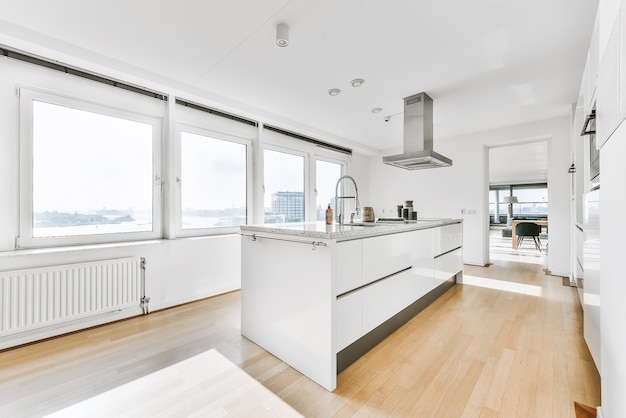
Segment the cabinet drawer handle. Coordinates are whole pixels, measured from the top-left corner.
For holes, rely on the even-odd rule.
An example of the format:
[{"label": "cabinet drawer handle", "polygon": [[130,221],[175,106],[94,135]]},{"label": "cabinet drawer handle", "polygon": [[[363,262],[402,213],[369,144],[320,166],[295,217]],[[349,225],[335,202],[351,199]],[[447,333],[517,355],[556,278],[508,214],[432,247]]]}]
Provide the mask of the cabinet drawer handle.
[{"label": "cabinet drawer handle", "polygon": [[410,266],[373,281],[353,289],[345,292],[336,296],[337,300],[344,297],[368,287],[369,287],[377,283],[390,278],[397,275],[398,274],[405,272],[412,269],[414,267]]}]

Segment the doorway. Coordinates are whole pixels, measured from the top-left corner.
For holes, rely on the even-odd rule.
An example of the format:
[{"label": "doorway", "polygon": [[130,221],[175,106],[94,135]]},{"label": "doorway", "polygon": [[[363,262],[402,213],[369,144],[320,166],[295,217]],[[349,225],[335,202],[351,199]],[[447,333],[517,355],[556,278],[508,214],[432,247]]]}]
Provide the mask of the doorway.
[{"label": "doorway", "polygon": [[[513,261],[537,264],[547,264],[549,229],[547,220],[548,208],[548,139],[498,146],[488,147],[488,182],[489,216],[488,247],[489,261],[500,260]],[[541,228],[538,237],[525,237],[521,240],[516,237],[515,228],[518,223],[535,223]],[[516,244],[519,239],[520,245]]]}]

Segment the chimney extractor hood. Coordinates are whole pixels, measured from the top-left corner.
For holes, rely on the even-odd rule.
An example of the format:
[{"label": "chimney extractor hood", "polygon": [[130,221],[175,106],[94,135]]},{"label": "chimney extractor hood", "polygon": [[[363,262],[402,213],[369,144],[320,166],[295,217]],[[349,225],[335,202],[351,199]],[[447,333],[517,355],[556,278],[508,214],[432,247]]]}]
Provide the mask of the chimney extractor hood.
[{"label": "chimney extractor hood", "polygon": [[410,170],[452,166],[452,160],[433,151],[433,100],[425,93],[420,93],[404,98],[404,148],[402,154],[383,157],[383,163]]}]

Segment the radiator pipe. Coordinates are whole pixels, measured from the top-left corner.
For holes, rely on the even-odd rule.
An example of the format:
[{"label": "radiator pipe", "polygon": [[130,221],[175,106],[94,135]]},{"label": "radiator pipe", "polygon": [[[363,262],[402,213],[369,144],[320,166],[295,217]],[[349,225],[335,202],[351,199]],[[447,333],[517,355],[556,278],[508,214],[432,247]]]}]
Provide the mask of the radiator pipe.
[{"label": "radiator pipe", "polygon": [[146,296],[145,275],[146,263],[145,258],[141,257],[141,272],[142,278],[141,276],[142,286],[142,296],[140,304],[141,307],[144,315],[149,313],[149,307],[148,305],[151,299]]}]

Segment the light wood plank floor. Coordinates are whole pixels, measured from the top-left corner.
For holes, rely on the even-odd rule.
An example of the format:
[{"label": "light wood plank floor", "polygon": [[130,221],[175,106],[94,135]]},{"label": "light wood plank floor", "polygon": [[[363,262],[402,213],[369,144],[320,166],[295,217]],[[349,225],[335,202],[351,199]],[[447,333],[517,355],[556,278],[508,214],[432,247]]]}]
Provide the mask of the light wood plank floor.
[{"label": "light wood plank floor", "polygon": [[0,417],[43,416],[214,348],[306,417],[382,416],[413,417],[575,417],[574,401],[593,406],[600,405],[600,380],[582,336],[582,313],[576,289],[562,285],[562,278],[545,275],[541,265],[498,260],[489,267],[465,266],[465,278],[476,285],[457,285],[338,376],[338,388],[331,394],[240,335],[240,294],[236,292],[18,348],[0,352]]},{"label": "light wood plank floor", "polygon": [[235,365],[214,349],[202,353],[110,390],[47,416],[51,418],[88,418],[183,417],[191,416],[200,417],[251,416],[261,418],[299,418],[301,415],[260,383]]}]

